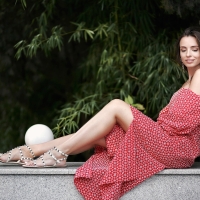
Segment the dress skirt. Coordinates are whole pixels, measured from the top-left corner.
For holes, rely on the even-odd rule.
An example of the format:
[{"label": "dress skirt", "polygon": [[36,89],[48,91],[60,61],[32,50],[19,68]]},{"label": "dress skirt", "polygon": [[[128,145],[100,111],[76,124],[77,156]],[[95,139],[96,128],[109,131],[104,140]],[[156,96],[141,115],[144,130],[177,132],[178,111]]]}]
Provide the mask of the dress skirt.
[{"label": "dress skirt", "polygon": [[[156,122],[139,111],[135,108],[130,106],[131,111],[133,115],[133,120],[126,132],[117,124],[113,127],[112,131],[106,136],[107,149],[96,145],[94,156],[93,154],[76,172],[74,182],[77,188],[86,200],[118,200],[123,194],[132,189],[148,178],[166,168],[186,168],[191,166],[194,162],[195,158],[199,156],[200,152],[200,96],[187,89],[182,88],[174,94],[170,102],[161,112]],[[183,119],[185,115],[189,119]]]}]

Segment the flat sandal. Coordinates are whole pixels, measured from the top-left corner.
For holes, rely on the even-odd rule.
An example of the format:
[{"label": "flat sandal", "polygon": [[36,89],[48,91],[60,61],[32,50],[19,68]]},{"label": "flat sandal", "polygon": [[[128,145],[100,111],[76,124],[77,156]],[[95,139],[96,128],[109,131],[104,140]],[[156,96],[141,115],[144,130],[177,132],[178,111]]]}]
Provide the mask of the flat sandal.
[{"label": "flat sandal", "polygon": [[[34,152],[32,150],[28,145],[23,145],[26,147],[27,147],[30,152],[32,156],[32,158],[29,157],[24,157],[23,153],[21,149],[21,147],[17,147],[5,153],[1,154],[0,153],[0,158],[1,160],[1,156],[5,154],[8,154],[8,157],[6,161],[4,161],[0,160],[0,164],[1,163],[4,165],[15,165],[24,164],[23,160],[24,161],[26,160],[30,161],[34,159],[33,158],[35,158]],[[19,150],[20,158],[20,160],[15,161],[11,160],[12,155],[12,151],[17,148]]]},{"label": "flat sandal", "polygon": [[[55,163],[51,165],[46,165],[44,157],[44,154],[42,155],[38,158],[37,159],[27,163],[27,161],[25,165],[22,165],[23,167],[28,168],[62,168],[67,166],[66,163],[66,162],[68,155],[61,151],[55,147],[51,149],[47,152],[45,153],[47,154],[53,158],[54,161],[55,159]],[[64,156],[63,158],[59,159],[58,159],[53,155],[51,151],[53,150],[56,150],[58,152],[63,156]],[[43,165],[42,166],[38,166],[36,161],[38,160],[41,160]],[[65,164],[64,165],[60,162],[65,161]]]}]

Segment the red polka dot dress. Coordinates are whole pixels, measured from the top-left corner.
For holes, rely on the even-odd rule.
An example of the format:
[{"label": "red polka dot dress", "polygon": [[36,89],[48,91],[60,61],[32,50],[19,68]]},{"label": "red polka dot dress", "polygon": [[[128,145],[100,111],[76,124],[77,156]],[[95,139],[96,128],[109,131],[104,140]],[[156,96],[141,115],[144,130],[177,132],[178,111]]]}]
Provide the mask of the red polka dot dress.
[{"label": "red polka dot dress", "polygon": [[95,154],[78,169],[75,176],[74,182],[77,188],[86,200],[117,200],[126,192],[133,188],[146,179],[166,168],[185,168],[189,167],[194,163],[194,159],[200,155],[200,96],[188,89],[181,88],[180,90],[175,93],[169,103],[160,113],[157,122],[154,121],[133,107],[130,107],[134,118],[127,132],[124,132],[122,128],[116,124],[106,138],[107,148],[104,148],[97,146],[95,150]]}]

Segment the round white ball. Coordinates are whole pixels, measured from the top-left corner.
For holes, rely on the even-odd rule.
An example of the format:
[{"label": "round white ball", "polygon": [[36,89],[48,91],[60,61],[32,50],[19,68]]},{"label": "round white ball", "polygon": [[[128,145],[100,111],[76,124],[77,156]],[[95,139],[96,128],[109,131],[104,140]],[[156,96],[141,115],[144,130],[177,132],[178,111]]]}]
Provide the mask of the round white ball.
[{"label": "round white ball", "polygon": [[38,144],[42,143],[47,142],[54,139],[54,136],[52,131],[48,126],[41,124],[36,124],[32,126],[26,131],[25,138],[25,144],[28,145]]}]

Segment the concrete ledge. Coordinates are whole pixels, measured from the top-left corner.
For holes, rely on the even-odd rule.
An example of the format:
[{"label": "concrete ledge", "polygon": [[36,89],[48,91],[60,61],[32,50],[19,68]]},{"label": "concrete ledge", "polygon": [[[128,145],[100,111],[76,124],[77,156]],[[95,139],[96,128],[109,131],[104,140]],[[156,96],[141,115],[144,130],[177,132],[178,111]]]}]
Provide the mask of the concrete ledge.
[{"label": "concrete ledge", "polygon": [[[0,164],[0,200],[29,200],[48,200],[46,199],[55,200],[82,200],[83,198],[79,193],[75,187],[73,183],[74,174],[76,170],[83,163],[68,162],[68,167],[64,168],[45,168],[37,169],[31,168],[29,169],[18,166],[7,166]],[[121,200],[129,199],[128,200],[200,200],[200,163],[195,163],[192,168],[184,169],[167,169],[151,177],[135,188],[124,195]]]},{"label": "concrete ledge", "polygon": [[83,164],[83,162],[68,162],[67,165],[67,167],[63,168],[24,168],[20,166],[13,165],[5,165],[2,163],[0,163],[0,175],[36,175],[52,175],[50,174],[58,175],[62,174],[69,175],[74,175],[76,171],[77,168]]},{"label": "concrete ledge", "polygon": [[77,190],[73,182],[74,176],[76,169],[83,163],[72,163],[68,162],[68,167],[64,168],[37,168],[39,169],[31,168],[24,168],[20,166],[16,166],[0,165],[0,200],[74,200],[83,199]]}]

